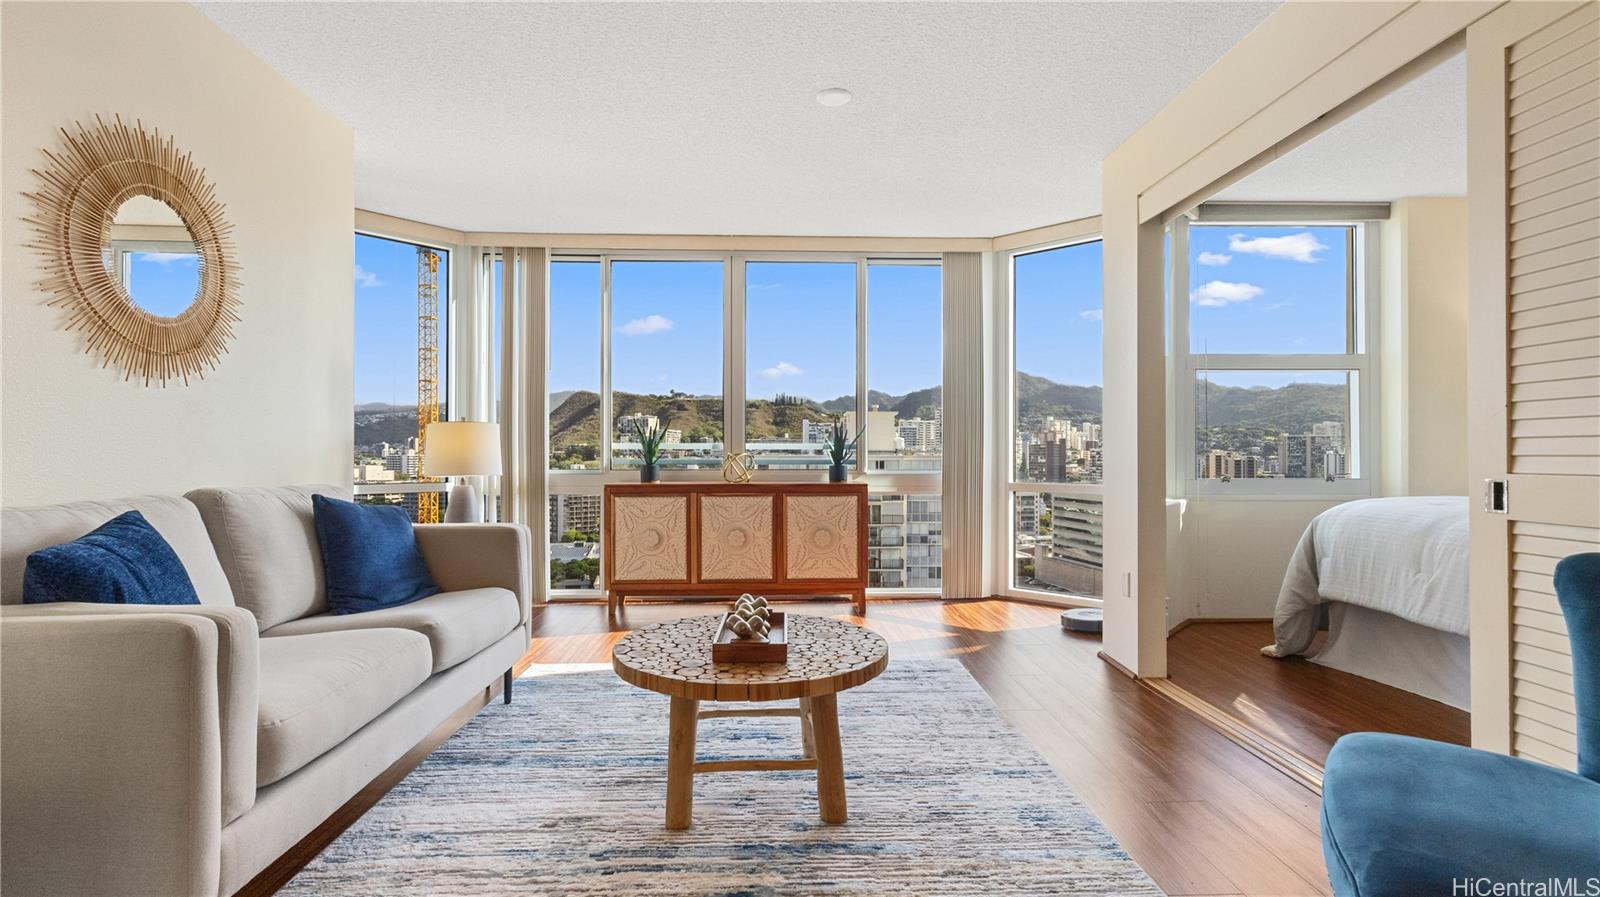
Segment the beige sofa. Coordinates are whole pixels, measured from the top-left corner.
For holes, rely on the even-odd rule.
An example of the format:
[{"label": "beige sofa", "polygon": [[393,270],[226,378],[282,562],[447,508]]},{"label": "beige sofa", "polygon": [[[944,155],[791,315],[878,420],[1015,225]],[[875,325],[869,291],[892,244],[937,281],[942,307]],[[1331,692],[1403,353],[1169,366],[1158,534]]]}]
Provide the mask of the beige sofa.
[{"label": "beige sofa", "polygon": [[[8,897],[31,895],[231,895],[466,703],[507,672],[529,646],[530,547],[527,529],[517,523],[417,526],[418,545],[442,593],[406,606],[356,615],[327,616],[321,560],[311,518],[311,493],[350,497],[336,486],[198,490],[181,497],[147,497],[3,511],[0,529],[0,889]],[[70,541],[129,508],[139,510],[176,550],[202,602],[200,606],[20,605],[24,558],[36,548]]]}]

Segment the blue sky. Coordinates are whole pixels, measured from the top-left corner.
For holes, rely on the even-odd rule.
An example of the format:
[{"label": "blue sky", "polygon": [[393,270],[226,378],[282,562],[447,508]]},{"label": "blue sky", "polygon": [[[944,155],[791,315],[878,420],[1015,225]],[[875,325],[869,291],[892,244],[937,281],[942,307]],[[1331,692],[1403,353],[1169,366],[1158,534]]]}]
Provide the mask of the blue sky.
[{"label": "blue sky", "polygon": [[1017,256],[1014,263],[1015,312],[1014,321],[1016,370],[1064,384],[1095,385],[1102,384],[1101,278],[1101,243],[1097,241]]},{"label": "blue sky", "polygon": [[178,315],[192,303],[198,288],[200,263],[198,255],[193,253],[133,252],[130,259],[128,287],[138,306],[156,315],[170,317]]},{"label": "blue sky", "polygon": [[[746,270],[747,393],[750,398],[771,398],[780,393],[825,400],[855,393],[855,265],[851,263],[795,262],[750,262]],[[722,266],[720,262],[616,262],[612,270],[613,388],[621,391],[663,393],[673,389],[696,395],[714,395],[722,392]],[[941,377],[940,269],[936,266],[871,265],[868,278],[869,388],[897,395],[938,385]],[[598,263],[554,263],[551,274],[551,391],[599,388],[600,277]]]},{"label": "blue sky", "polygon": [[[414,245],[359,234],[355,236],[355,400],[357,404],[383,402],[404,405],[416,403],[417,349],[417,251]],[[449,279],[447,254],[443,254],[439,273],[441,317],[440,360],[441,378],[448,367],[443,329]]]},{"label": "blue sky", "polygon": [[1190,326],[1192,351],[1199,353],[1342,353],[1346,352],[1346,305],[1347,229],[1337,227],[1285,228],[1222,225],[1190,227]]}]

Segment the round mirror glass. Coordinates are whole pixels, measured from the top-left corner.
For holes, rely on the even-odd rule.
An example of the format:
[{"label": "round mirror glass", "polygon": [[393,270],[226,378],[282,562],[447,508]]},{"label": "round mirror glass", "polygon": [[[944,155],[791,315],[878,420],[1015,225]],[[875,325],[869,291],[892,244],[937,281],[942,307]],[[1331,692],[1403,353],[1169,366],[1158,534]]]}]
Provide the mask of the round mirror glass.
[{"label": "round mirror glass", "polygon": [[171,317],[179,315],[193,303],[198,292],[200,277],[200,259],[189,232],[176,212],[161,200],[141,195],[125,200],[113,217],[105,259],[109,272],[121,283],[136,306],[153,315]]}]

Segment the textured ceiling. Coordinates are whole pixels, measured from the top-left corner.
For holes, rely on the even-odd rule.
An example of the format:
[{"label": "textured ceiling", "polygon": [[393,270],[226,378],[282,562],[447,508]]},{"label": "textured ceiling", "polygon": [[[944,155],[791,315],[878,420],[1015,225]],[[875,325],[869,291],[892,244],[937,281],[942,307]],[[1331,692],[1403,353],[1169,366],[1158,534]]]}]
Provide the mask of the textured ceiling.
[{"label": "textured ceiling", "polygon": [[[985,236],[1096,214],[1100,205],[1099,161],[1264,18],[1276,4],[1235,2],[982,4],[906,3],[530,4],[198,3],[205,13],[355,130],[358,204],[363,208],[462,229],[538,232]],[[851,89],[853,102],[826,109],[813,96],[829,85]]]},{"label": "textured ceiling", "polygon": [[1220,193],[1216,198],[1229,200],[1330,201],[1388,201],[1410,196],[1466,195],[1466,71],[1464,55],[1456,55]]}]

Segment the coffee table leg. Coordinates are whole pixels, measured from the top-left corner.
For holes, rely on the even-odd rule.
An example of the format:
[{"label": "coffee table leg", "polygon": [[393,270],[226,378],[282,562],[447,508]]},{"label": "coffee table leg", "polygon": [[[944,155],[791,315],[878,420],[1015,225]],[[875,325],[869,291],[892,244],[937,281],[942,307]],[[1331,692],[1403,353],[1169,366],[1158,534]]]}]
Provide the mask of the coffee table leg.
[{"label": "coffee table leg", "polygon": [[809,711],[818,765],[817,772],[820,815],[824,822],[838,824],[847,822],[847,812],[842,753],[839,737],[839,727],[837,715],[837,696],[833,693],[809,699]]},{"label": "coffee table leg", "polygon": [[698,701],[684,698],[671,697],[668,751],[668,775],[666,809],[666,828],[673,830],[687,829],[692,823],[694,764],[695,760]]},{"label": "coffee table leg", "polygon": [[811,715],[811,699],[801,698],[797,701],[799,705],[802,742],[802,755],[806,758],[816,758],[816,750],[813,726]]}]

